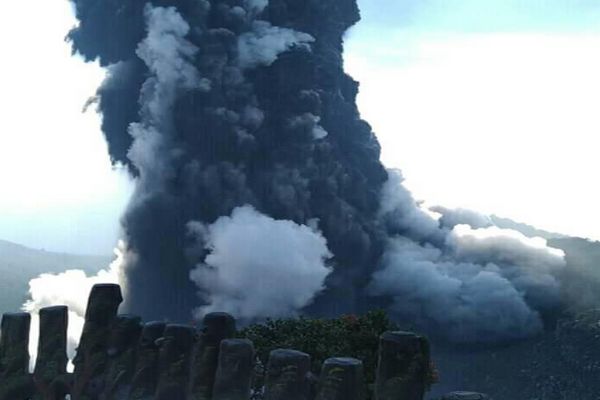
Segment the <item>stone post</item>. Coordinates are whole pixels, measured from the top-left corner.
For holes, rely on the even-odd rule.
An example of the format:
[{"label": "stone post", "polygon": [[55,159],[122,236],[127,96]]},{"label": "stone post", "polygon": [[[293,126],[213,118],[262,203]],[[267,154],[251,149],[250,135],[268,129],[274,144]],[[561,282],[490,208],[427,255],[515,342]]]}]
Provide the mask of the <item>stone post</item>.
[{"label": "stone post", "polygon": [[330,358],[323,363],[320,380],[318,386],[317,400],[364,400],[366,392],[365,389],[363,371],[363,365],[361,361],[353,358]]},{"label": "stone post", "polygon": [[74,362],[74,381],[71,396],[72,400],[98,400],[104,389],[104,381],[108,360],[108,341],[111,327],[119,306],[123,299],[120,288],[117,284],[97,284],[92,289],[88,301],[83,330]]},{"label": "stone post", "polygon": [[188,398],[188,393],[191,371],[191,355],[196,336],[195,329],[189,326],[181,325],[168,325],[161,340],[159,354],[159,375],[155,399],[158,400],[184,400]]},{"label": "stone post", "polygon": [[36,364],[33,377],[37,393],[34,397],[35,400],[56,400],[63,399],[69,391],[70,384],[68,375],[66,370],[68,359],[66,351],[67,342],[68,308],[65,306],[52,307],[44,308],[39,311],[39,337]]},{"label": "stone post", "polygon": [[142,328],[140,317],[128,315],[119,315],[113,322],[109,338],[107,351],[108,357],[108,364],[106,373],[104,394],[102,395],[103,400],[119,400],[124,399],[129,392],[131,380],[134,372],[136,358],[135,357],[136,350]]},{"label": "stone post", "polygon": [[386,332],[380,337],[379,356],[375,388],[375,400],[422,400],[427,389],[430,364],[429,347],[427,340],[423,337],[408,332]]},{"label": "stone post", "polygon": [[213,400],[248,400],[250,397],[254,358],[254,348],[252,342],[246,339],[226,339],[221,342],[220,348],[218,365],[213,393]]},{"label": "stone post", "polygon": [[161,322],[152,322],[144,325],[139,341],[137,345],[136,360],[130,388],[129,400],[153,400],[158,378],[158,369],[159,347],[157,342],[163,335],[166,324]]},{"label": "stone post", "polygon": [[308,400],[310,391],[309,373],[311,360],[308,354],[293,350],[281,349],[277,349],[270,353],[267,369],[265,389],[265,400]]},{"label": "stone post", "polygon": [[454,392],[444,395],[440,400],[490,400],[490,397],[486,395],[481,393],[459,391],[461,392]]},{"label": "stone post", "polygon": [[34,391],[32,379],[28,373],[29,361],[30,358],[28,350],[30,325],[31,318],[28,313],[9,313],[3,315],[1,323],[0,352],[0,400],[25,400],[32,396]]},{"label": "stone post", "polygon": [[219,351],[221,340],[232,338],[234,336],[236,329],[235,319],[229,314],[225,313],[210,313],[205,316],[203,320],[203,328],[200,333],[199,340],[194,350],[192,373],[191,388],[190,392],[192,400],[211,400],[212,394],[219,357]]}]

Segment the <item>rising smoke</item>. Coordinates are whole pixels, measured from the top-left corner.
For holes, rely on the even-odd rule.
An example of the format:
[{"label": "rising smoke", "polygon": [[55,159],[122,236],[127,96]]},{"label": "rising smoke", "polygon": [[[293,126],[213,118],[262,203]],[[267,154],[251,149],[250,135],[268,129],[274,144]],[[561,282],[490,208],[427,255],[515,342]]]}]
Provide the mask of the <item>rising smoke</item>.
[{"label": "rising smoke", "polygon": [[[346,29],[360,19],[355,1],[153,1],[143,5],[136,1],[109,2],[74,0],[80,24],[69,35],[75,51],[108,67],[108,77],[98,92],[98,104],[112,160],[128,165],[137,179],[136,190],[122,221],[129,250],[137,254],[137,261],[125,267],[128,291],[126,309],[149,319],[189,320],[192,310],[225,295],[207,292],[205,283],[198,285],[198,265],[206,264],[206,253],[194,251],[197,239],[189,235],[188,226],[193,220],[208,227],[240,207],[250,206],[265,217],[307,227],[317,220],[328,250],[334,255],[323,293],[320,285],[307,285],[307,292],[297,298],[311,299],[320,292],[315,302],[292,300],[296,307],[310,303],[313,312],[323,314],[354,311],[363,302],[361,292],[383,249],[383,231],[376,220],[380,190],[387,175],[379,160],[380,148],[368,124],[360,120],[355,103],[358,84],[344,73],[341,55],[342,37]],[[160,304],[148,304],[157,291],[165,294]],[[279,265],[295,277],[294,262]],[[320,250],[308,250],[305,259],[315,259],[313,254],[326,254]],[[219,250],[228,253],[236,248]]]},{"label": "rising smoke", "polygon": [[[344,72],[342,54],[343,34],[360,19],[356,0],[153,0],[145,4],[132,0],[73,0],[80,24],[68,35],[76,52],[107,67],[107,79],[96,94],[112,161],[126,165],[136,180],[136,190],[122,220],[129,255],[122,263],[127,294],[125,309],[149,319],[187,320],[213,310],[229,311],[244,319],[291,315],[301,312],[319,316],[361,311],[386,303],[395,317],[441,333],[457,341],[493,341],[520,338],[541,332],[544,313],[560,305],[560,271],[565,268],[564,253],[548,247],[545,241],[494,227],[489,218],[466,210],[429,209],[418,203],[405,187],[400,172],[386,170],[379,161],[380,147],[369,125],[361,120],[355,103],[359,85]],[[36,292],[45,290],[34,281],[32,310],[44,303]]]},{"label": "rising smoke", "polygon": [[389,171],[389,179],[382,193],[382,217],[391,234],[379,270],[374,275],[369,288],[370,294],[390,296],[393,300],[391,308],[401,319],[414,321],[421,326],[429,327],[455,341],[495,341],[524,338],[541,332],[543,328],[542,315],[560,307],[560,285],[558,277],[566,266],[564,251],[548,247],[546,240],[539,238],[528,238],[516,231],[500,229],[492,225],[489,218],[467,210],[452,210],[436,207],[434,211],[421,207],[403,185],[402,175],[397,171]]},{"label": "rising smoke", "polygon": [[213,224],[207,227],[197,222],[190,223],[189,228],[198,241],[208,252],[203,264],[199,265],[191,272],[191,278],[207,296],[206,300],[208,305],[197,310],[198,317],[212,311],[226,311],[248,321],[254,318],[283,317],[292,315],[310,303],[316,293],[323,289],[325,279],[330,271],[324,262],[332,256],[327,247],[325,238],[316,229],[289,221],[275,220],[259,213],[248,205],[234,210],[231,217],[221,217]]},{"label": "rising smoke", "polygon": [[122,267],[126,262],[126,257],[134,257],[127,253],[124,243],[120,243],[115,250],[115,259],[106,270],[101,270],[96,275],[88,276],[84,271],[72,269],[59,274],[43,274],[29,282],[29,298],[23,306],[23,310],[32,314],[29,348],[31,367],[33,371],[33,363],[36,359],[39,328],[39,312],[42,308],[58,305],[65,305],[69,307],[67,340],[67,355],[71,361],[74,357],[77,345],[83,329],[88,297],[93,285],[100,283],[118,283],[121,279]]}]

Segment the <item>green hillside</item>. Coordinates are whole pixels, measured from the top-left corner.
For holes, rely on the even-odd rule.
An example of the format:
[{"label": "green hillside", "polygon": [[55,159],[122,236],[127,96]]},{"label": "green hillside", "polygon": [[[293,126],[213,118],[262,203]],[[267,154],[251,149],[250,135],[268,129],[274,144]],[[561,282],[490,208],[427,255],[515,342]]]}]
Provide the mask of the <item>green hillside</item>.
[{"label": "green hillside", "polygon": [[80,269],[92,273],[108,265],[112,257],[76,255],[50,252],[33,249],[6,241],[0,240],[0,313],[18,311],[27,296],[29,280],[43,273],[58,273],[70,269]]}]

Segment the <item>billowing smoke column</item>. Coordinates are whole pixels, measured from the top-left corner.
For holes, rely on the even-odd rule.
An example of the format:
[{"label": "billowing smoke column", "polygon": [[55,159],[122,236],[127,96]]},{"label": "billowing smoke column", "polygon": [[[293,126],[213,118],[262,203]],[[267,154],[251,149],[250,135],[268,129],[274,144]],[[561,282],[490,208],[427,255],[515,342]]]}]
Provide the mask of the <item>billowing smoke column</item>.
[{"label": "billowing smoke column", "polygon": [[[225,254],[238,253],[237,265],[255,266],[262,276],[248,276],[249,299],[266,305],[247,306],[259,316],[269,315],[273,283],[254,288],[252,279],[277,279],[277,286],[304,285],[284,309],[310,306],[313,312],[329,314],[354,311],[361,303],[360,295],[383,250],[383,232],[377,224],[379,193],[388,175],[379,161],[380,148],[368,124],[360,120],[355,101],[359,85],[343,72],[342,39],[345,30],[360,19],[355,0],[245,0],[131,1],[75,0],[76,12],[81,23],[69,35],[75,51],[108,67],[108,77],[98,93],[104,131],[113,160],[128,165],[137,178],[137,188],[123,219],[128,246],[138,255],[136,263],[126,266],[127,309],[146,318],[189,320],[192,310],[223,298],[234,289],[215,286],[225,291],[213,294],[207,282],[231,274]],[[237,235],[219,241],[219,230],[209,225],[245,224],[238,207],[252,207],[257,223],[265,229],[260,238]],[[268,240],[273,252],[282,252],[275,265],[264,266],[248,248],[256,240]],[[274,228],[262,217],[286,222],[289,239],[271,240]],[[312,243],[318,248],[304,251],[278,247]],[[215,237],[200,235],[189,226],[202,226]],[[279,275],[268,272],[279,267]],[[260,235],[258,226],[251,235]],[[306,268],[303,277],[297,268]]]},{"label": "billowing smoke column", "polygon": [[98,104],[112,161],[126,164],[136,178],[136,190],[122,221],[130,256],[124,266],[128,310],[149,319],[185,320],[212,310],[229,311],[244,319],[291,315],[298,312],[331,315],[386,305],[398,319],[407,320],[458,341],[493,341],[520,338],[538,333],[543,327],[543,315],[559,306],[561,289],[557,277],[565,265],[563,253],[548,247],[545,242],[493,227],[489,219],[466,210],[427,209],[414,200],[397,171],[386,171],[379,161],[380,147],[369,125],[360,119],[355,101],[359,85],[343,72],[342,41],[344,32],[360,19],[356,0],[156,0],[145,3],[135,0],[73,0],[80,23],[69,35],[75,51],[108,67],[108,77],[98,92]]}]

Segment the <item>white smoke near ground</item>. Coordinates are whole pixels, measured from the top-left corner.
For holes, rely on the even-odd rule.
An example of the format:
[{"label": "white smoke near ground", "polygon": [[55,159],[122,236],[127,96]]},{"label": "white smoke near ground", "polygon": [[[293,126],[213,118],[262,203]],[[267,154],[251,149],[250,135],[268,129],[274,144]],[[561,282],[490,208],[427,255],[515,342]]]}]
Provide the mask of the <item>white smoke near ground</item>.
[{"label": "white smoke near ground", "polygon": [[543,328],[538,314],[529,308],[522,296],[509,281],[498,273],[498,268],[492,265],[479,265],[468,263],[459,263],[444,256],[442,251],[430,245],[421,245],[404,237],[398,237],[389,241],[382,263],[383,269],[375,273],[371,286],[371,294],[392,296],[393,302],[391,310],[397,317],[408,318],[422,327],[435,327],[444,335],[456,341],[493,341],[526,337],[537,333]]},{"label": "white smoke near ground", "polygon": [[191,272],[190,277],[202,291],[209,293],[207,300],[209,305],[197,309],[197,318],[210,311],[226,311],[242,319],[289,316],[308,305],[311,301],[324,287],[325,278],[331,271],[326,262],[332,255],[328,249],[326,240],[316,228],[298,224],[287,220],[276,220],[260,213],[250,206],[244,206],[235,209],[230,216],[220,218],[214,223],[208,226],[197,223],[190,223],[189,227],[197,239],[209,252],[204,262]]},{"label": "white smoke near ground", "polygon": [[[408,318],[425,327],[432,327],[455,341],[497,341],[528,337],[543,330],[541,312],[557,306],[560,301],[560,283],[557,277],[566,265],[564,252],[549,247],[546,240],[539,238],[529,238],[515,231],[488,226],[485,218],[474,213],[437,208],[432,212],[419,205],[404,186],[401,173],[390,170],[390,177],[382,193],[381,215],[391,234],[379,269],[374,275],[368,290],[373,295],[389,296],[393,302],[390,310],[400,318]],[[471,222],[472,226],[458,223]]]},{"label": "white smoke near ground", "polygon": [[168,151],[165,134],[172,131],[172,110],[176,97],[181,91],[195,89],[210,90],[210,81],[201,78],[193,63],[193,57],[198,53],[198,48],[184,38],[191,31],[188,24],[174,7],[153,7],[149,5],[145,8],[148,36],[138,45],[137,54],[145,63],[152,74],[144,84],[140,100],[142,104],[142,122],[130,124],[130,134],[135,138],[128,155],[139,170],[145,173],[150,172],[159,176],[167,176],[170,172],[164,157],[157,157],[157,153],[163,154]]},{"label": "white smoke near ground", "polygon": [[300,32],[287,28],[273,26],[267,21],[256,20],[252,24],[252,30],[239,36],[238,41],[238,63],[240,67],[244,69],[270,65],[275,62],[280,54],[294,47],[302,47],[310,51],[310,43],[316,41],[314,37],[306,33]]},{"label": "white smoke near ground", "polygon": [[76,347],[82,333],[88,298],[92,288],[95,284],[112,283],[122,283],[121,274],[127,258],[134,256],[126,252],[126,245],[121,242],[115,250],[116,258],[107,269],[99,271],[96,275],[89,276],[82,270],[69,270],[59,274],[43,274],[29,282],[29,298],[22,307],[23,311],[30,313],[32,317],[31,324],[29,350],[31,356],[30,367],[33,371],[39,335],[39,312],[42,308],[61,305],[69,307],[68,322],[68,333],[67,354],[70,360],[74,359]]}]

